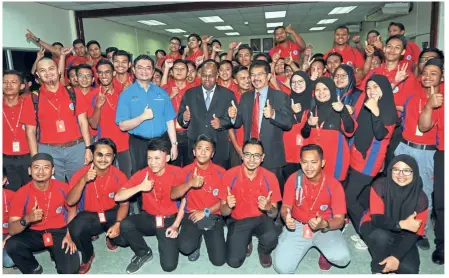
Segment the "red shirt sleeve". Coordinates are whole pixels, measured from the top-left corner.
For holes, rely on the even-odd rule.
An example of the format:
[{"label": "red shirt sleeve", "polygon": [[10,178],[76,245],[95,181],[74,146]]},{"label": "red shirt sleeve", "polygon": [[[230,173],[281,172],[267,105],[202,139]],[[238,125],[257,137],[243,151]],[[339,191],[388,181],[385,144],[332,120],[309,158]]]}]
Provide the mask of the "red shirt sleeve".
[{"label": "red shirt sleeve", "polygon": [[13,196],[11,203],[9,214],[9,217],[21,217],[23,216],[25,204],[27,193],[26,187],[23,187],[17,191]]},{"label": "red shirt sleeve", "polygon": [[284,192],[282,202],[284,205],[292,207],[295,205],[295,199],[296,177],[296,173],[295,173],[291,175],[290,176],[284,186]]},{"label": "red shirt sleeve", "polygon": [[355,63],[356,68],[363,69],[365,61],[364,58],[361,53],[354,48],[352,48],[352,51],[356,52],[355,53],[356,60]]},{"label": "red shirt sleeve", "polygon": [[143,169],[134,174],[123,186],[123,187],[128,189],[138,185],[143,182],[143,180],[145,177],[147,169],[145,169],[147,168]]},{"label": "red shirt sleeve", "polygon": [[379,196],[373,188],[371,188],[370,191],[370,202],[369,209],[371,214],[383,214],[385,213],[384,208],[384,203],[380,196]]},{"label": "red shirt sleeve", "polygon": [[[74,174],[71,178],[69,182],[69,187],[70,189],[74,187],[86,172],[86,171],[85,167],[83,167],[74,173]],[[90,167],[90,164],[89,166],[86,167]]]},{"label": "red shirt sleeve", "polygon": [[429,213],[428,208],[422,212],[417,214],[416,217],[416,219],[421,220],[421,225],[417,232],[417,235],[423,236],[425,233],[425,231],[424,231],[427,220],[428,214]]},{"label": "red shirt sleeve", "polygon": [[421,50],[417,44],[413,42],[409,42],[408,45],[409,43],[412,49],[412,55],[413,61],[418,62],[419,58],[419,57]]},{"label": "red shirt sleeve", "polygon": [[82,94],[83,93],[77,92],[75,90],[76,96],[76,111],[75,111],[77,116],[83,113],[87,113],[88,112],[88,108],[86,100]]},{"label": "red shirt sleeve", "polygon": [[34,93],[32,93],[24,99],[24,101],[22,113],[20,118],[20,122],[23,124],[32,126],[36,126],[36,116],[32,99],[32,94]]},{"label": "red shirt sleeve", "polygon": [[332,192],[331,201],[332,213],[335,215],[344,215],[347,213],[346,204],[345,194],[342,186],[340,182],[336,180],[334,180],[332,186]]}]

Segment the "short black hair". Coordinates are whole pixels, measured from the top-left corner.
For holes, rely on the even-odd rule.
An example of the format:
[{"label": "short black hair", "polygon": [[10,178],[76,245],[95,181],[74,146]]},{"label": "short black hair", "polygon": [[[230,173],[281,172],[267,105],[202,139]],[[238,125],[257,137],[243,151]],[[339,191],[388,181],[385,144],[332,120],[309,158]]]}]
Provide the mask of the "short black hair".
[{"label": "short black hair", "polygon": [[113,151],[114,157],[117,153],[117,149],[116,145],[112,139],[108,138],[100,138],[100,139],[89,146],[90,149],[92,153],[94,153],[98,145],[106,145],[110,147]]},{"label": "short black hair", "polygon": [[250,74],[255,67],[263,67],[266,73],[271,73],[271,69],[270,65],[267,61],[261,60],[255,60],[257,61],[253,61],[250,66],[249,70]]},{"label": "short black hair", "polygon": [[201,38],[198,34],[192,33],[194,34],[191,34],[187,37],[187,41],[189,41],[191,37],[195,37],[199,42],[199,43],[201,47],[202,42]]},{"label": "short black hair", "polygon": [[200,134],[197,138],[194,144],[194,146],[195,148],[200,141],[204,141],[208,142],[212,144],[213,150],[215,153],[215,144],[214,140],[210,137],[204,134]]},{"label": "short black hair", "polygon": [[442,60],[444,63],[444,55],[443,51],[439,50],[441,49],[431,47],[429,48],[423,49],[420,54],[419,57],[420,60],[424,54],[428,52],[435,52],[438,56],[438,58]]},{"label": "short black hair", "polygon": [[155,55],[156,57],[159,52],[163,53],[163,56],[166,56],[167,55],[165,51],[163,49],[159,49],[155,51]]},{"label": "short black hair", "polygon": [[373,57],[377,57],[379,58],[381,63],[383,63],[384,59],[383,51],[382,53],[381,51],[376,49],[373,54]]},{"label": "short black hair", "polygon": [[114,52],[113,56],[113,60],[116,58],[114,57],[121,56],[126,56],[128,58],[128,62],[131,62],[131,57],[129,53],[127,51],[123,50],[118,50]]},{"label": "short black hair", "polygon": [[318,58],[314,60],[311,65],[317,62],[324,64],[323,65],[324,68],[326,65],[326,61],[324,59]]},{"label": "short black hair", "polygon": [[339,29],[346,29],[346,30],[349,35],[349,28],[345,25],[341,25],[336,28],[335,29],[334,33]]},{"label": "short black hair", "polygon": [[177,40],[181,46],[181,43],[182,45],[181,39],[177,37],[172,37],[170,40],[170,41],[175,40]]},{"label": "short black hair", "polygon": [[94,40],[92,40],[88,42],[86,46],[87,46],[88,49],[90,46],[90,45],[95,44],[101,49],[101,47],[98,41]]},{"label": "short black hair", "polygon": [[[179,64],[180,63],[185,65],[188,71],[188,64],[186,60],[180,59],[178,59],[174,61],[173,64],[173,68],[175,64]],[[164,61],[165,63],[165,60]]]},{"label": "short black hair", "polygon": [[264,148],[262,143],[259,139],[255,138],[251,138],[249,139],[245,142],[244,143],[242,148],[242,152],[244,150],[247,145],[259,145],[261,147],[262,151],[263,154],[264,152]]},{"label": "short black hair", "polygon": [[253,60],[256,60],[260,57],[264,57],[268,60],[266,61],[271,64],[272,63],[272,59],[270,55],[267,53],[258,53],[254,55]]},{"label": "short black hair", "polygon": [[238,54],[240,50],[244,50],[245,49],[249,50],[251,57],[253,54],[253,52],[251,47],[247,44],[241,44],[238,48],[237,52],[236,53],[236,57],[238,57]]},{"label": "short black hair", "polygon": [[33,82],[34,78],[29,72],[21,72],[23,80],[23,83]]},{"label": "short black hair", "polygon": [[82,39],[75,39],[72,44],[73,48],[76,44],[80,44],[81,43],[84,47],[85,45],[85,41]]},{"label": "short black hair", "polygon": [[221,42],[219,40],[215,39],[211,41],[210,45],[211,45],[216,42],[217,43],[221,46],[220,47],[222,46]]},{"label": "short black hair", "polygon": [[67,74],[69,77],[70,71],[75,70],[75,74],[76,72],[77,66],[70,65],[67,69]]},{"label": "short black hair", "polygon": [[307,151],[317,151],[319,156],[322,161],[324,157],[324,153],[323,150],[319,145],[315,144],[309,144],[302,147],[300,153],[300,157],[302,157],[303,153]]},{"label": "short black hair", "polygon": [[339,57],[341,63],[343,63],[343,58],[341,54],[337,52],[331,52],[327,55],[326,60],[326,62],[327,64],[327,60],[330,58],[328,57],[335,56]]},{"label": "short black hair", "polygon": [[274,29],[273,34],[279,29],[285,29],[283,30],[287,29],[283,26],[278,26]]},{"label": "short black hair", "polygon": [[443,72],[444,74],[444,61],[438,58],[434,58],[429,60],[425,63],[424,68],[430,65],[436,66],[440,68],[442,74]]},{"label": "short black hair", "polygon": [[375,33],[377,37],[378,36],[381,34],[376,30],[370,30],[367,34],[367,38],[369,34],[374,33]]},{"label": "short black hair", "polygon": [[16,75],[19,79],[20,84],[23,84],[24,83],[24,79],[22,73],[18,71],[14,70],[7,70],[3,72],[3,78],[6,75]]},{"label": "short black hair", "polygon": [[86,64],[81,64],[77,66],[76,68],[76,72],[77,76],[79,72],[81,69],[88,69],[93,73],[92,67],[90,65]]},{"label": "short black hair", "polygon": [[153,69],[155,65],[155,64],[153,59],[148,55],[144,54],[140,55],[134,59],[134,61],[133,66],[135,67],[138,61],[143,60],[149,60],[151,62]]},{"label": "short black hair", "polygon": [[99,66],[104,65],[108,65],[110,66],[112,71],[114,71],[115,70],[113,64],[108,60],[104,59],[100,59],[97,64],[95,68],[96,68],[97,72],[99,67]]},{"label": "short black hair", "polygon": [[405,31],[405,28],[403,24],[398,22],[390,22],[389,27],[388,25],[388,30],[389,30],[391,26],[395,26],[400,27],[398,28],[402,31]]},{"label": "short black hair", "polygon": [[151,139],[148,145],[147,151],[160,151],[165,153],[166,154],[170,154],[171,146],[170,142],[168,140],[160,138],[161,137],[157,137],[152,139]]},{"label": "short black hair", "polygon": [[51,46],[55,46],[58,45],[62,47],[64,47],[62,43],[60,42],[55,42],[51,44],[53,45]]},{"label": "short black hair", "polygon": [[235,79],[237,74],[241,71],[246,70],[248,71],[248,68],[245,66],[240,65],[235,67],[234,66],[232,73],[232,78],[234,78]]},{"label": "short black hair", "polygon": [[[160,74],[162,78],[163,74],[163,73],[160,69],[156,68],[155,67],[154,72],[155,74],[156,72]],[[153,73],[153,79],[155,75]]]},{"label": "short black hair", "polygon": [[390,37],[386,40],[385,46],[393,39],[397,39],[401,41],[403,46],[403,49],[405,49],[407,45],[407,41],[405,37],[402,35],[394,35]]},{"label": "short black hair", "polygon": [[231,70],[233,68],[232,61],[226,60],[221,61],[219,63],[219,67],[218,67],[219,69],[222,65],[226,64],[229,64],[231,66]]},{"label": "short black hair", "polygon": [[196,65],[193,61],[189,60],[186,60],[186,64],[188,67],[189,63],[191,65],[196,69]]},{"label": "short black hair", "polygon": [[219,56],[219,57],[221,60],[223,56],[227,57],[227,53],[225,51],[223,54],[222,52]]},{"label": "short black hair", "polygon": [[119,48],[113,47],[108,47],[105,51],[106,55],[111,52],[115,52],[114,53],[119,50],[117,49]]},{"label": "short black hair", "polygon": [[311,58],[312,59],[324,59],[324,54],[320,53],[318,53],[314,54]]}]

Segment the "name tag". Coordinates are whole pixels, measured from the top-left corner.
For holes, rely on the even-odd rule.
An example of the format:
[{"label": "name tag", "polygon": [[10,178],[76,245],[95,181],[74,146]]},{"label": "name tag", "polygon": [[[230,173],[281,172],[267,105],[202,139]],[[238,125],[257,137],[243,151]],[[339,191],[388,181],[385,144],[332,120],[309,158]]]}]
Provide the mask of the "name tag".
[{"label": "name tag", "polygon": [[13,141],[12,146],[13,152],[20,152],[20,142],[18,141]]},{"label": "name tag", "polygon": [[155,221],[156,219],[156,228],[164,228],[164,220],[163,216],[156,216]]}]

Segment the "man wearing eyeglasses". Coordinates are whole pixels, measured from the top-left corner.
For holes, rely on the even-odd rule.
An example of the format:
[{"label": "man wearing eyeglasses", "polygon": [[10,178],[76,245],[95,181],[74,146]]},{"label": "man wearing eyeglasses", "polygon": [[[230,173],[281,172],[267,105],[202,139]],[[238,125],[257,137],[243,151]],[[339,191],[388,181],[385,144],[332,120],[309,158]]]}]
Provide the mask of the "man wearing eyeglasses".
[{"label": "man wearing eyeglasses", "polygon": [[278,234],[275,227],[273,219],[277,216],[278,211],[277,204],[281,199],[278,180],[275,175],[266,169],[260,166],[265,159],[264,148],[261,141],[255,138],[251,138],[243,145],[243,165],[229,169],[225,174],[222,181],[223,188],[227,188],[227,199],[222,201],[220,209],[223,216],[231,215],[227,223],[228,229],[226,244],[226,256],[228,265],[234,268],[239,268],[244,262],[246,257],[250,256],[252,249],[252,235],[255,234],[259,241],[258,248],[259,260],[262,267],[267,268],[271,267],[272,263],[271,253],[275,248],[278,242]]},{"label": "man wearing eyeglasses", "polygon": [[171,59],[174,61],[180,59],[182,59],[182,56],[179,51],[181,48],[181,40],[177,37],[173,37],[170,39],[169,48],[170,52],[161,59],[160,58],[158,62],[156,67],[161,68],[163,63],[166,59]]}]

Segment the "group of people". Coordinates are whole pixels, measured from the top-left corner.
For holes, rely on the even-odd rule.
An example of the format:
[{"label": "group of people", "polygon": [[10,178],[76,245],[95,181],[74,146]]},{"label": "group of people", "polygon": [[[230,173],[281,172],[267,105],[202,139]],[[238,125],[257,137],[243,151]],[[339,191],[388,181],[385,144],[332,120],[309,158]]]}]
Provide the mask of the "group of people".
[{"label": "group of people", "polygon": [[436,48],[421,49],[404,37],[405,27],[392,21],[388,30],[389,38],[383,42],[376,30],[369,31],[364,48],[358,35],[351,37],[357,48],[351,47],[348,27],[340,26],[334,31],[334,46],[324,54],[316,53],[290,25],[277,27],[274,32],[276,44],[268,53],[253,54],[250,46],[233,41],[224,52],[220,42],[208,36],[190,35],[182,52],[181,40],[174,36],[169,43],[169,53],[156,51],[156,61],[147,55],[139,55],[132,61],[131,54],[113,47],[107,48],[105,59],[98,41],[75,40],[71,49],[59,43],[48,44],[28,30],[26,38],[41,46],[32,72],[40,86],[39,91],[27,92],[22,74],[13,70],[3,72],[3,267],[15,267],[27,274],[44,272],[32,252],[48,249],[59,274],[88,273],[95,258],[92,242],[104,231],[108,250],[130,247],[134,254],[125,272],[135,273],[154,256],[144,237],[156,235],[162,270],[169,272],[177,268],[180,253],[192,261],[198,260],[203,237],[210,262],[215,266],[240,267],[253,250],[252,237],[258,238],[257,251],[262,268],[274,267],[277,273],[294,273],[309,249],[314,246],[320,251],[319,268],[346,267],[351,261],[348,243],[343,236],[344,227],[352,222],[357,233],[350,237],[357,249],[368,250],[372,255],[371,269],[373,273],[419,273],[420,260],[417,247],[430,249],[428,223],[433,214],[436,247],[431,259],[437,264],[444,264],[444,54]]}]

